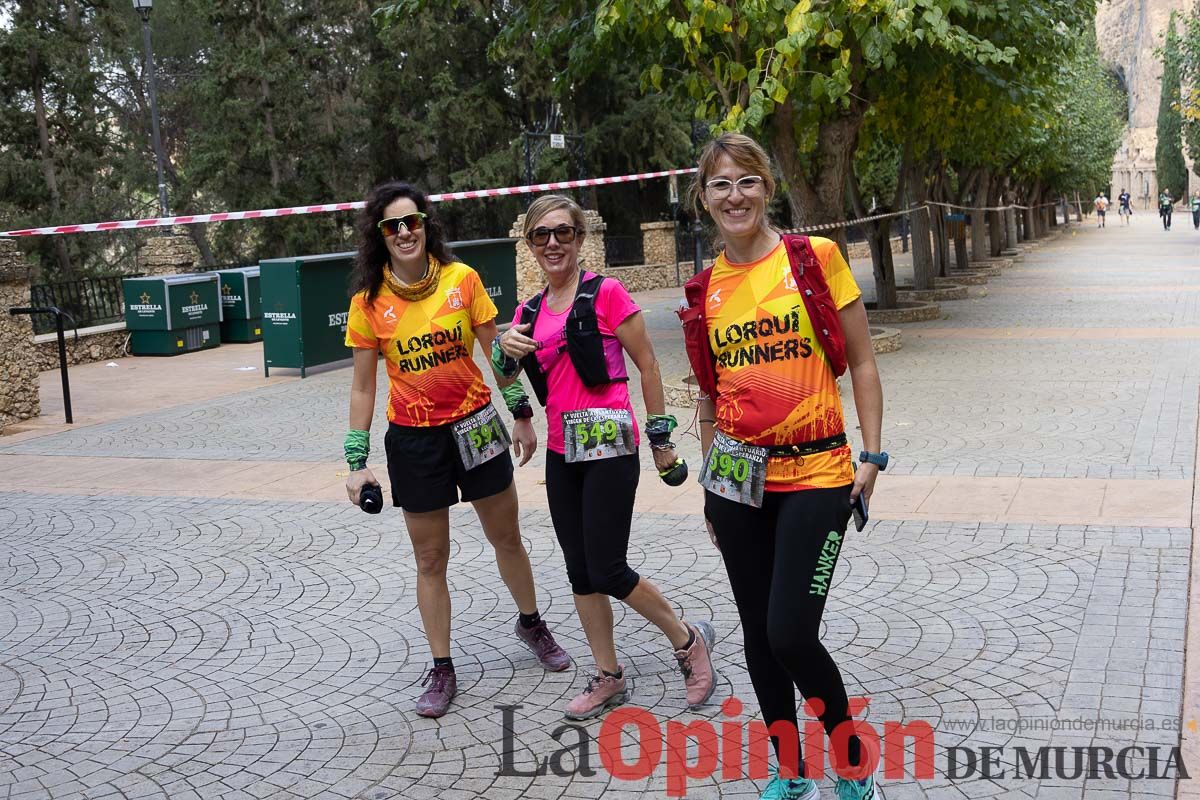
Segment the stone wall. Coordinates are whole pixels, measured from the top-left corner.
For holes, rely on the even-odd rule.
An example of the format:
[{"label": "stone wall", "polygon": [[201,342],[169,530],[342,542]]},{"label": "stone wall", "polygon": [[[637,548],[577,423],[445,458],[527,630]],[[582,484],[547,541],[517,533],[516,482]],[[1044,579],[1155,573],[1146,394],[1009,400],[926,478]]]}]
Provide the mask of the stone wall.
[{"label": "stone wall", "polygon": [[667,264],[674,264],[676,260],[676,226],[673,221],[642,223],[640,227],[642,232],[643,246],[643,257],[646,264],[656,265]]},{"label": "stone wall", "polygon": [[[111,360],[126,357],[125,346],[128,333],[123,322],[81,330],[77,340],[73,331],[66,331],[66,346],[67,364],[71,366]],[[58,369],[59,365],[57,334],[47,334],[34,337],[35,353],[39,371]]]},{"label": "stone wall", "polygon": [[0,386],[0,431],[18,421],[40,415],[39,370],[32,340],[30,316],[13,316],[8,314],[8,308],[29,306],[30,288],[27,266],[13,239],[0,239],[0,372],[3,376]]},{"label": "stone wall", "polygon": [[[617,278],[630,293],[677,286],[676,277],[676,269],[675,262],[667,264],[656,264],[637,266],[608,268],[602,271],[605,275]],[[680,264],[680,279],[684,281],[691,277],[691,264]]]},{"label": "stone wall", "polygon": [[[544,287],[545,281],[542,271],[535,259],[527,241],[523,237],[525,215],[521,214],[517,218],[509,235],[516,238],[516,278],[518,302],[524,301]],[[601,274],[605,273],[605,258],[604,235],[607,226],[598,212],[591,210],[585,210],[586,232],[579,259],[582,267],[587,270]]]},{"label": "stone wall", "polygon": [[151,235],[142,246],[139,256],[139,270],[147,275],[170,275],[192,272],[201,262],[199,251],[192,239],[181,229],[174,229],[173,233],[166,235]]}]

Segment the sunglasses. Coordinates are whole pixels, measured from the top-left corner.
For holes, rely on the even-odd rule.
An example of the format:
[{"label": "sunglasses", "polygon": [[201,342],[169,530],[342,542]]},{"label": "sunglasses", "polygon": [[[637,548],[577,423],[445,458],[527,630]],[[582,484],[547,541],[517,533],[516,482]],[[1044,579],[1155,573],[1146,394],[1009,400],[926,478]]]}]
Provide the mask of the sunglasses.
[{"label": "sunglasses", "polygon": [[705,189],[711,197],[722,198],[730,194],[735,185],[743,195],[754,194],[764,185],[764,178],[756,175],[747,175],[735,181],[723,178],[719,178],[708,181],[705,185]]},{"label": "sunglasses", "polygon": [[559,244],[569,244],[575,241],[578,231],[576,227],[564,224],[551,229],[543,227],[536,228],[529,233],[526,238],[533,246],[542,247],[547,245],[552,234]]},{"label": "sunglasses", "polygon": [[401,227],[410,232],[414,232],[423,228],[424,224],[423,220],[428,216],[420,211],[405,215],[381,220],[377,224],[378,230],[386,237],[391,237],[398,234]]}]

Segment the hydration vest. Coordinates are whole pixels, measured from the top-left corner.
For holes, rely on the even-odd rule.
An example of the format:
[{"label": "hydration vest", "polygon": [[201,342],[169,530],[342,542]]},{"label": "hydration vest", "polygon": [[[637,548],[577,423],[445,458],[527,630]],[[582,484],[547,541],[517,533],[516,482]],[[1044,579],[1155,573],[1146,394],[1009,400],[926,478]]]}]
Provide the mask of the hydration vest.
[{"label": "hydration vest", "polygon": [[[628,380],[627,374],[610,375],[604,349],[603,336],[599,329],[595,303],[604,276],[593,274],[589,277],[582,275],[564,326],[567,353],[572,365],[582,382],[589,388]],[[533,351],[519,360],[539,402],[544,407],[547,402],[548,391],[547,376]],[[545,292],[543,289],[522,306],[519,324],[531,324],[528,334],[532,339],[537,317],[540,312]]]},{"label": "hydration vest", "polygon": [[[835,376],[841,376],[847,370],[846,343],[838,310],[833,300],[820,263],[807,236],[786,235],[782,236],[793,277],[818,341]],[[716,361],[708,338],[706,302],[713,267],[708,267],[684,284],[685,306],[676,312],[683,327],[686,351],[699,388],[708,397],[715,399],[717,395]]]}]

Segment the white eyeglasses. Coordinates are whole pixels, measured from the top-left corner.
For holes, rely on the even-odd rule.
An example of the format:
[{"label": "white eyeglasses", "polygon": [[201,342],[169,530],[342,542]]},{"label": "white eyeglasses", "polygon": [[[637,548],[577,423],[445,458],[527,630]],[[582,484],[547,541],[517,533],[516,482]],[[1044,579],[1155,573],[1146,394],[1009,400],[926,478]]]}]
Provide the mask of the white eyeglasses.
[{"label": "white eyeglasses", "polygon": [[705,185],[706,192],[713,198],[722,198],[730,194],[735,185],[744,196],[757,193],[764,184],[764,177],[756,175],[746,175],[734,181],[724,178],[718,178],[708,181]]}]

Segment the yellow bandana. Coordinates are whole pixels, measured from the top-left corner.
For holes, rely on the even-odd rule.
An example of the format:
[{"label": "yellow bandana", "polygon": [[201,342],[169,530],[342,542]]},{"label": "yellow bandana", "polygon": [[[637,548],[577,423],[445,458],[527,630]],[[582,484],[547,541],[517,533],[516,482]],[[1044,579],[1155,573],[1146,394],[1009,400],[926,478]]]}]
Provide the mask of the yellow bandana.
[{"label": "yellow bandana", "polygon": [[438,284],[442,265],[440,261],[432,255],[428,255],[428,268],[424,276],[416,282],[411,284],[404,284],[395,277],[388,266],[384,266],[384,280],[390,290],[400,298],[409,301],[420,301],[430,296],[435,290]]}]

